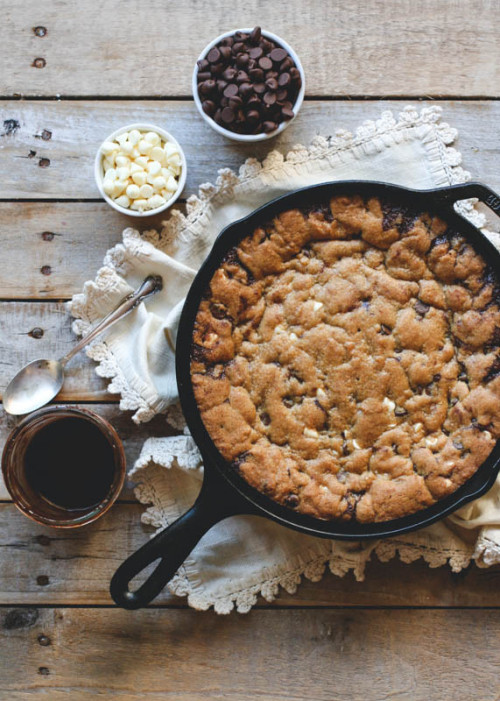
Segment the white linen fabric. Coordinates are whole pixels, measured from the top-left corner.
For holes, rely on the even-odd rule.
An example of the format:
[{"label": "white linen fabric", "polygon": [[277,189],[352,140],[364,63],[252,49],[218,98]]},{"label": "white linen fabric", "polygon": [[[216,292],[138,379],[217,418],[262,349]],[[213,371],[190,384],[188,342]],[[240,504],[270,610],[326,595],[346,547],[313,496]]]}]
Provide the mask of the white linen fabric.
[{"label": "white linen fabric", "polygon": [[[420,189],[465,182],[471,175],[460,167],[461,155],[451,145],[458,132],[440,120],[440,107],[430,106],[419,111],[407,106],[396,119],[391,112],[384,112],[378,120],[366,122],[354,132],[337,131],[334,138],[317,137],[309,148],[297,146],[285,156],[273,150],[262,164],[251,158],[238,171],[222,170],[215,184],[201,185],[198,196],[189,198],[186,215],[174,210],[160,232],[151,231],[141,234],[130,228],[123,231],[123,242],[108,252],[95,280],[85,284],[83,293],[74,297],[71,304],[75,333],[84,333],[150,272],[163,276],[164,289],[108,332],[105,342],[97,342],[86,351],[98,363],[97,374],[112,379],[108,391],[121,394],[121,409],[134,411],[135,422],[147,421],[158,412],[165,412],[168,422],[184,432],[177,436],[147,440],[132,473],[138,499],[148,506],[142,521],[162,529],[191,507],[199,491],[203,468],[199,452],[185,426],[177,401],[174,360],[176,329],[183,301],[194,275],[223,227],[275,197],[300,187],[330,180],[357,179],[385,181]],[[474,559],[480,567],[500,562],[500,481],[486,495],[461,509],[454,516],[428,528],[398,538],[353,544],[319,539],[296,533],[262,518],[237,516],[216,525],[200,542],[169,585],[171,592],[187,597],[190,605],[200,610],[213,606],[217,612],[248,611],[261,595],[270,601],[278,595],[279,585],[294,593],[303,576],[319,581],[327,565],[339,577],[352,569],[357,579],[362,579],[365,565],[374,552],[384,562],[397,554],[405,563],[423,557],[432,567],[447,563],[457,572]],[[456,208],[484,231],[485,219],[471,201],[462,201]],[[500,235],[485,231],[499,248]]]}]

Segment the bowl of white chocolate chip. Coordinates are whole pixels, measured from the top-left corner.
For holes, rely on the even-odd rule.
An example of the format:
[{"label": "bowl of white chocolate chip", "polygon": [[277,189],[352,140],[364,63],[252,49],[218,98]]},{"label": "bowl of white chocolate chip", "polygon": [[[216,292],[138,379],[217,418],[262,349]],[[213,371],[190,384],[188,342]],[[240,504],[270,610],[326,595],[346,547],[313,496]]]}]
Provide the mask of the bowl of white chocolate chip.
[{"label": "bowl of white chocolate chip", "polygon": [[171,206],[179,197],[184,187],[186,179],[186,160],[182,149],[174,137],[164,130],[156,126],[148,124],[133,124],[118,129],[106,138],[99,148],[95,161],[95,177],[98,188],[105,200],[118,211],[131,216],[142,217],[157,214]]}]

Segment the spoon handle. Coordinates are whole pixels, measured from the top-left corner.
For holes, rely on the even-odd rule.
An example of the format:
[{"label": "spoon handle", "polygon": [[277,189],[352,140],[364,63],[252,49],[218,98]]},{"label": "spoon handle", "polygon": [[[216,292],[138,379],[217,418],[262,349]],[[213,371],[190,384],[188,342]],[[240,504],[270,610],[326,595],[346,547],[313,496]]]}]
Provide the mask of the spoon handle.
[{"label": "spoon handle", "polygon": [[60,360],[61,364],[65,365],[71,358],[103,332],[126,315],[136,307],[144,300],[162,289],[163,283],[161,276],[157,275],[149,275],[143,282],[138,289],[131,293],[121,300],[117,307],[113,310],[85,336]]}]

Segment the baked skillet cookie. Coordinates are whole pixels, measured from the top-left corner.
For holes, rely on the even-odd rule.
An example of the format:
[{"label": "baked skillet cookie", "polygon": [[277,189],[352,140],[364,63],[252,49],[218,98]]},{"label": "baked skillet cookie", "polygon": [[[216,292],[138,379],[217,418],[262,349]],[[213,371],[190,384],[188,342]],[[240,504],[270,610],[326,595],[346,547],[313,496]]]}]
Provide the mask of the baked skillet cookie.
[{"label": "baked skillet cookie", "polygon": [[280,504],[320,519],[378,522],[409,515],[447,496],[468,480],[490,453],[500,433],[500,326],[499,291],[494,273],[472,246],[439,218],[359,196],[337,196],[324,206],[305,211],[289,209],[231,249],[213,276],[197,312],[191,351],[191,369],[194,392],[204,425],[220,453],[248,483]]}]

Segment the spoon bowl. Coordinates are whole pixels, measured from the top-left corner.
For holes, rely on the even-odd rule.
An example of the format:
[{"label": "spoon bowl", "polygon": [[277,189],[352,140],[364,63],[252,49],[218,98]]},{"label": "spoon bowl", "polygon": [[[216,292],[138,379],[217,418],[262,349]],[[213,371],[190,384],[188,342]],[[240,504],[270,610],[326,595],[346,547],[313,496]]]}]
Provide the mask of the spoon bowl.
[{"label": "spoon bowl", "polygon": [[140,303],[161,290],[164,284],[160,275],[149,275],[135,292],[129,294],[121,300],[117,307],[113,310],[84,337],[60,360],[40,359],[31,362],[19,371],[9,383],[3,394],[3,406],[7,413],[14,415],[26,414],[45,405],[57,395],[63,385],[65,366],[72,357],[98,336],[137,307]]},{"label": "spoon bowl", "polygon": [[3,395],[4,408],[9,414],[18,415],[26,414],[43,406],[57,395],[62,386],[64,378],[64,370],[63,365],[59,360],[38,359],[33,361],[20,370],[10,382]]}]

